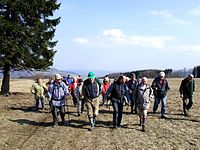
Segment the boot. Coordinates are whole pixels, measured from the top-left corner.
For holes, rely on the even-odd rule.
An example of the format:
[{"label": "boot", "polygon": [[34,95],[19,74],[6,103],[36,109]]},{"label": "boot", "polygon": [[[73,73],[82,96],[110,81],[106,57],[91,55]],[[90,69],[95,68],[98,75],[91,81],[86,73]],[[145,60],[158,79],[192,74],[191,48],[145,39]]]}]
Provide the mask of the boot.
[{"label": "boot", "polygon": [[146,116],[143,116],[143,117],[142,121],[143,119],[142,124],[142,131],[145,132],[146,130]]},{"label": "boot", "polygon": [[143,116],[139,115],[139,126],[142,126],[142,117]]},{"label": "boot", "polygon": [[95,127],[96,121],[96,117],[93,117],[93,123]]},{"label": "boot", "polygon": [[89,118],[90,126],[89,131],[92,131],[94,128],[95,127],[94,124],[93,118]]}]

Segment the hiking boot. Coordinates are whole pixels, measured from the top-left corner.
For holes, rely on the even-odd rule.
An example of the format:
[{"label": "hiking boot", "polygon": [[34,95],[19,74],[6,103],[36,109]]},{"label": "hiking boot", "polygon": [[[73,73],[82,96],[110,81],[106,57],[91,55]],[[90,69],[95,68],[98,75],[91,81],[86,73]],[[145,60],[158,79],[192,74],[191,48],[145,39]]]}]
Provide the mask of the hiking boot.
[{"label": "hiking boot", "polygon": [[93,118],[93,123],[94,127],[96,123],[96,119],[94,118]]},{"label": "hiking boot", "polygon": [[162,120],[163,119],[164,119],[168,118],[164,115],[161,115]]},{"label": "hiking boot", "polygon": [[146,128],[145,124],[142,124],[142,132],[143,132],[147,131],[144,129]]},{"label": "hiking boot", "polygon": [[55,121],[52,126],[52,128],[56,128],[58,125],[57,121],[56,123]]}]

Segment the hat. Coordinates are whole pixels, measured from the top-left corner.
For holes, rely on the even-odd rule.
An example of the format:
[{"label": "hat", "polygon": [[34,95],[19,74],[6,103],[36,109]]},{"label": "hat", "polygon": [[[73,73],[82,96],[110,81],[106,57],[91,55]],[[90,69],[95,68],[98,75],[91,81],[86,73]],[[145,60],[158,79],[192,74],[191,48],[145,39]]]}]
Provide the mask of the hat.
[{"label": "hat", "polygon": [[93,72],[89,72],[88,75],[89,80],[90,79],[95,78],[95,74]]},{"label": "hat", "polygon": [[147,77],[142,77],[142,81],[147,81],[148,80]]},{"label": "hat", "polygon": [[188,77],[194,78],[194,75],[193,74],[189,74]]},{"label": "hat", "polygon": [[62,79],[62,78],[60,74],[56,74],[55,77],[56,80]]},{"label": "hat", "polygon": [[159,76],[164,77],[165,77],[165,72],[161,72],[160,71]]}]

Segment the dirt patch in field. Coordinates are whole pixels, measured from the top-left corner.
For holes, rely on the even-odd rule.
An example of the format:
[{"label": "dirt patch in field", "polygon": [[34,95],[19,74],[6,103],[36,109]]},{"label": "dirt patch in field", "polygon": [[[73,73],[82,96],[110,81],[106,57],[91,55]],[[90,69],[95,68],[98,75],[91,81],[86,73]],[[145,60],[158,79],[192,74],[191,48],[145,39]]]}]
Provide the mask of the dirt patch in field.
[{"label": "dirt patch in field", "polygon": [[182,104],[179,97],[178,88],[182,79],[169,79],[169,84],[171,89],[168,95],[167,107],[168,109],[167,119],[160,119],[159,112],[154,116],[151,109],[148,118],[147,132],[141,132],[141,128],[138,124],[138,116],[136,115],[129,114],[130,108],[125,106],[122,124],[122,128],[118,129],[112,129],[112,108],[100,107],[100,113],[98,117],[96,128],[92,132],[88,131],[89,124],[86,113],[77,118],[76,109],[72,104],[73,101],[69,100],[69,115],[66,113],[66,120],[70,119],[70,125],[63,126],[59,126],[56,128],[51,128],[52,117],[49,112],[48,101],[45,106],[46,108],[44,113],[34,113],[34,101],[33,96],[29,93],[29,89],[34,80],[11,80],[11,89],[13,94],[8,97],[0,96],[0,144],[0,149],[69,149],[200,149],[200,105],[199,101],[200,97],[200,80],[196,78],[197,89],[195,95],[195,101],[190,113],[191,117],[184,117],[182,114]]}]

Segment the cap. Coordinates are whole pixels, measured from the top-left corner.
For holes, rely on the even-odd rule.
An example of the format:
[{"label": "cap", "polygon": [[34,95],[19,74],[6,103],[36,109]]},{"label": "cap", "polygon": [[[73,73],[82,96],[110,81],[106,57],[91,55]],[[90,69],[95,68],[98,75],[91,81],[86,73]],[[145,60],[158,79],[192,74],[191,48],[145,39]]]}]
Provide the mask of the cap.
[{"label": "cap", "polygon": [[62,79],[62,78],[60,74],[56,74],[55,77],[56,80]]},{"label": "cap", "polygon": [[142,81],[147,81],[147,77],[142,77]]},{"label": "cap", "polygon": [[95,78],[95,74],[93,72],[89,72],[88,74],[88,78],[93,79],[91,78]]},{"label": "cap", "polygon": [[194,75],[193,74],[189,74],[188,77],[194,78]]},{"label": "cap", "polygon": [[165,72],[161,72],[160,71],[159,76],[165,77]]}]

